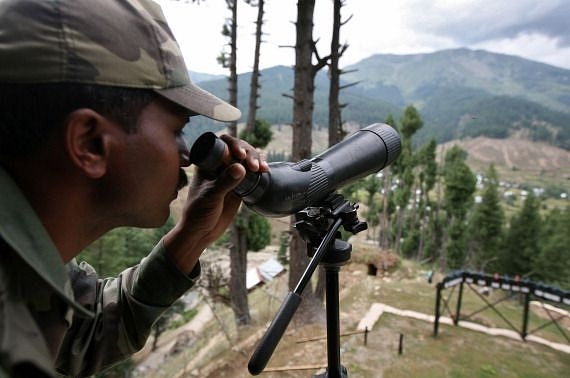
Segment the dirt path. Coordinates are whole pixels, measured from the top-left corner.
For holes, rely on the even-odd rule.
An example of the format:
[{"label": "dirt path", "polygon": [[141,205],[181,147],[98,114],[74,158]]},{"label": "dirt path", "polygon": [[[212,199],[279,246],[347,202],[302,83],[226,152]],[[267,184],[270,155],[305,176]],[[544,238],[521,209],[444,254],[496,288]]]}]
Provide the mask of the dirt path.
[{"label": "dirt path", "polygon": [[[379,303],[374,303],[362,319],[357,328],[358,330],[371,329],[384,312],[434,323],[435,319],[434,315],[428,315],[415,311],[401,310],[394,307]],[[507,337],[514,340],[522,341],[521,336],[515,331],[506,329],[487,327],[476,323],[459,320],[458,326],[470,329],[474,331],[485,333],[489,335]],[[528,335],[525,341],[532,341],[566,353],[570,353],[570,345],[552,342],[543,338],[533,335]],[[439,320],[441,324],[453,325],[453,319],[441,316]]]}]

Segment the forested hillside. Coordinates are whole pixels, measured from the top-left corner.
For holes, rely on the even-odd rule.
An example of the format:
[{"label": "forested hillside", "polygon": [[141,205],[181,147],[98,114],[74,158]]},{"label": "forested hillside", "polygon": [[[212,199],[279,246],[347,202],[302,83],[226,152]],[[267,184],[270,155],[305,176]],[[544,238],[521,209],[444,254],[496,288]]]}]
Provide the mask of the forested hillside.
[{"label": "forested hillside", "polygon": [[[570,150],[570,71],[512,56],[465,49],[456,49],[427,54],[403,55],[376,55],[344,69],[348,72],[343,77],[344,85],[357,83],[341,91],[341,101],[347,105],[343,110],[343,121],[356,122],[362,126],[384,120],[390,115],[397,117],[407,105],[412,104],[421,111],[425,124],[416,137],[419,144],[433,137],[440,143],[465,137],[484,136],[503,138],[513,134],[524,135],[531,140],[542,141]],[[291,94],[293,79],[291,67],[278,66],[262,71],[259,116],[274,124],[286,124],[291,121],[292,102],[285,94]],[[324,71],[316,77],[314,127],[327,126],[328,80]],[[239,92],[238,105],[244,111],[248,95],[250,74],[242,74],[239,78],[238,88]],[[227,81],[223,79],[205,81],[200,84],[223,98],[227,97]]]}]

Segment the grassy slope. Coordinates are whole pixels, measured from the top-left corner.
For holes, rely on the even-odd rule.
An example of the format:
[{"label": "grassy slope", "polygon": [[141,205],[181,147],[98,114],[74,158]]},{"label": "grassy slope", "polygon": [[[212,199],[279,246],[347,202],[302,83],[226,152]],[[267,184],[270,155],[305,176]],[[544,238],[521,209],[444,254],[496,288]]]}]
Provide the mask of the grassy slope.
[{"label": "grassy slope", "polygon": [[[384,313],[369,334],[367,345],[363,345],[363,334],[358,334],[341,337],[341,361],[352,378],[461,377],[566,377],[570,364],[570,355],[530,342],[515,341],[502,337],[494,337],[458,327],[440,325],[438,338],[433,338],[433,324]],[[246,368],[255,344],[276,312],[287,290],[286,275],[249,295],[254,325],[246,329],[234,330],[232,313],[227,309],[218,308],[217,313],[222,323],[212,321],[193,347],[165,362],[160,371],[152,373],[153,377],[197,376],[204,377],[251,377]],[[383,277],[367,276],[365,265],[357,262],[367,248],[355,243],[352,262],[341,269],[340,277],[341,293],[341,332],[353,331],[372,303],[380,302],[402,309],[416,310],[433,316],[435,300],[435,286],[426,283],[424,274],[416,264],[405,262],[397,272]],[[327,366],[326,340],[301,342],[309,338],[326,336],[326,325],[298,327],[293,319],[261,377],[310,377],[319,370],[314,366]],[[521,324],[522,310],[515,299],[498,304],[499,309],[516,325]],[[491,327],[509,328],[493,311],[487,309],[477,314],[473,320]],[[465,316],[485,306],[467,287],[464,292],[464,305],[461,311]],[[563,344],[564,340],[552,325],[535,334]],[[536,313],[531,317],[530,331],[539,327],[545,322]],[[400,334],[404,334],[403,355],[398,355],[398,342]],[[496,290],[489,299],[494,300],[505,294]],[[222,335],[220,323],[230,336],[231,343]],[[291,367],[287,371],[272,372],[268,370],[282,367]],[[443,293],[452,300],[449,289]],[[308,366],[305,371],[294,368]],[[193,358],[202,352],[202,358]],[[185,367],[186,373],[178,376]]]}]

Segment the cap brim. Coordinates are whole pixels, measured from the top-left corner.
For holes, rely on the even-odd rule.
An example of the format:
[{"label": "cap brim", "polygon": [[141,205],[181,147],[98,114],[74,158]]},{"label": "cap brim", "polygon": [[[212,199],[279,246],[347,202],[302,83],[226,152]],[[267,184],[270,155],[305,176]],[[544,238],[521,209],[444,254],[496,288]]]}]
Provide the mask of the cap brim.
[{"label": "cap brim", "polygon": [[164,89],[156,89],[155,91],[164,97],[188,109],[193,112],[219,121],[226,122],[238,120],[241,116],[241,111],[233,106],[215,96],[199,87],[192,84],[183,86]]}]

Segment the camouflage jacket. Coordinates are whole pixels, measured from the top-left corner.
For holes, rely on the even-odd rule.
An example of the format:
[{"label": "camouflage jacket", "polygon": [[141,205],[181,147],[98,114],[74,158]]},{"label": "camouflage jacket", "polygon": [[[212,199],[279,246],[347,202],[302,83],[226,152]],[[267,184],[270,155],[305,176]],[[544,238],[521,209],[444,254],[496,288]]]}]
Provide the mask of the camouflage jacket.
[{"label": "camouflage jacket", "polygon": [[4,170],[0,167],[0,376],[29,377],[52,377],[59,373],[71,376],[87,376],[127,357],[143,347],[153,323],[165,309],[193,285],[200,272],[199,263],[190,275],[184,275],[166,256],[161,242],[139,265],[125,270],[117,278],[99,279],[89,264],[72,262],[66,265],[62,263],[55,246],[46,231],[19,189]]}]

